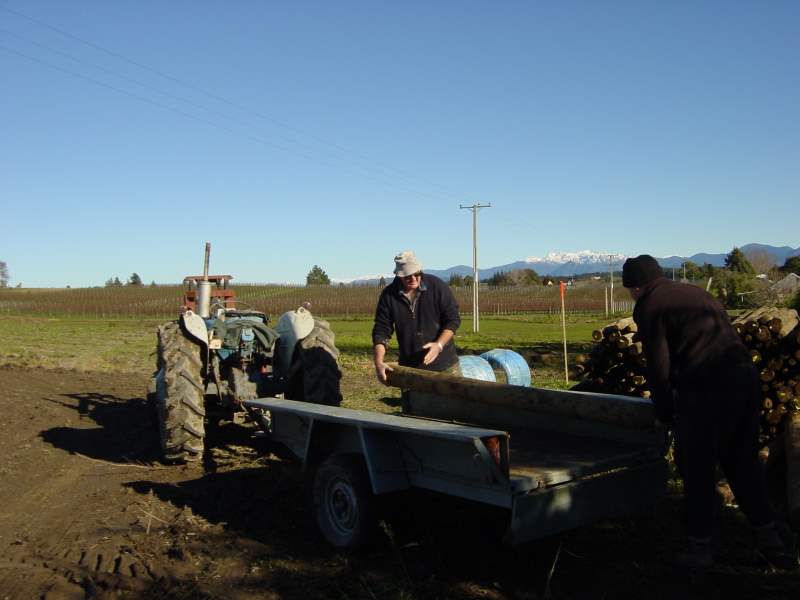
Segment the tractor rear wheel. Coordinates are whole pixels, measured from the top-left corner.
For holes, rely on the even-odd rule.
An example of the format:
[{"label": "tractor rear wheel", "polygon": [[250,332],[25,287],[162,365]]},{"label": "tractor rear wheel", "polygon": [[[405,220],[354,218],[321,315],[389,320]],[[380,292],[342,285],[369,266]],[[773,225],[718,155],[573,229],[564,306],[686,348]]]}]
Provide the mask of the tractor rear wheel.
[{"label": "tractor rear wheel", "polygon": [[204,401],[205,388],[202,376],[203,363],[200,345],[185,335],[178,322],[171,322],[158,327],[158,372],[155,378],[155,398],[158,417],[161,447],[164,460],[168,462],[181,462],[201,460],[203,454],[205,429],[204,420],[205,416]]},{"label": "tractor rear wheel", "polygon": [[339,350],[335,347],[335,336],[330,327],[329,323],[323,320],[314,319],[314,327],[310,334],[296,344],[284,398],[332,406],[340,406],[342,399],[340,383],[342,375],[338,365]]}]

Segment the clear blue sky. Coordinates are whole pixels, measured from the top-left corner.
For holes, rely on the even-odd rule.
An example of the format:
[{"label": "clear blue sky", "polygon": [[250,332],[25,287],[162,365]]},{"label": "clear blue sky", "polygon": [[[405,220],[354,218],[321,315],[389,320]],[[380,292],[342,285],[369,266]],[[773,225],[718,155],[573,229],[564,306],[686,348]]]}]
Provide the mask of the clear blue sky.
[{"label": "clear blue sky", "polygon": [[138,272],[145,281],[174,282],[201,269],[204,241],[212,241],[212,271],[232,273],[238,281],[300,282],[314,263],[340,279],[390,272],[395,252],[413,248],[428,268],[471,264],[471,216],[458,204],[493,203],[479,214],[481,268],[557,251],[592,250],[662,256],[724,251],[751,242],[800,247],[798,204],[800,185],[800,2],[448,2],[88,1],[0,0],[0,259],[7,262],[14,286],[99,286],[108,278]]}]

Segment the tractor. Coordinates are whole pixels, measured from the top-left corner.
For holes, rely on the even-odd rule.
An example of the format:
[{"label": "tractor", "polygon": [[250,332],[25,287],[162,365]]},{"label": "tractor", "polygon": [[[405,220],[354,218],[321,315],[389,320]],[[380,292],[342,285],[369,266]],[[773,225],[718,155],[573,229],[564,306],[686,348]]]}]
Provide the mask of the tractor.
[{"label": "tractor", "polygon": [[158,326],[156,370],[149,383],[148,395],[156,405],[162,454],[165,462],[192,462],[203,457],[206,420],[213,417],[241,423],[248,418],[268,432],[270,423],[268,412],[246,407],[243,401],[260,397],[276,397],[336,406],[341,403],[340,381],[341,375],[334,335],[327,322],[313,317],[308,303],[281,315],[273,329],[268,316],[237,300],[234,290],[229,287],[231,275],[209,275],[210,244],[206,243],[203,276],[187,276],[184,281],[186,288],[178,319]]}]

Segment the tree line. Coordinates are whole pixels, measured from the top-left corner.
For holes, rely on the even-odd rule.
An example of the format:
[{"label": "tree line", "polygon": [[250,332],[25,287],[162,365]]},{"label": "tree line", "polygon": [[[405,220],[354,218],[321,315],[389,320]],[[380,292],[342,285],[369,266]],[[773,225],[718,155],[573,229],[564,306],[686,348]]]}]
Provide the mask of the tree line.
[{"label": "tree line", "polygon": [[[139,273],[134,272],[129,277],[127,281],[123,283],[118,277],[109,278],[105,282],[105,287],[118,287],[127,286],[140,287],[144,285]],[[155,281],[151,281],[151,287],[155,287],[156,285]]]},{"label": "tree line", "polygon": [[[499,271],[487,278],[480,280],[480,282],[493,286],[503,287],[508,286],[525,286],[547,284],[552,282],[552,279],[548,277],[542,278],[533,268],[526,268],[524,269],[516,269],[508,271]],[[449,279],[448,284],[454,287],[470,286],[473,282],[473,276],[467,275],[452,274]]]}]

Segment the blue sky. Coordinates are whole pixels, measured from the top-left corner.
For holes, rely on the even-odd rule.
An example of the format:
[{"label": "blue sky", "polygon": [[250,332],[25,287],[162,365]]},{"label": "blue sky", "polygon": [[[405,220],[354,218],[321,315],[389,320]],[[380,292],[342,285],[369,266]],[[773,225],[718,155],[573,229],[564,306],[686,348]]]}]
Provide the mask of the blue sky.
[{"label": "blue sky", "polygon": [[390,272],[394,253],[412,248],[431,269],[471,263],[471,215],[458,204],[492,203],[479,217],[480,267],[488,267],[554,251],[592,250],[662,256],[724,251],[751,242],[800,247],[796,208],[800,191],[800,2],[341,2],[79,1],[0,0],[0,260],[7,262],[14,286],[100,286],[107,278],[138,272],[145,281],[174,282],[201,269],[204,241],[212,241],[212,271],[234,274],[236,281],[301,282],[314,263],[340,279]]}]

